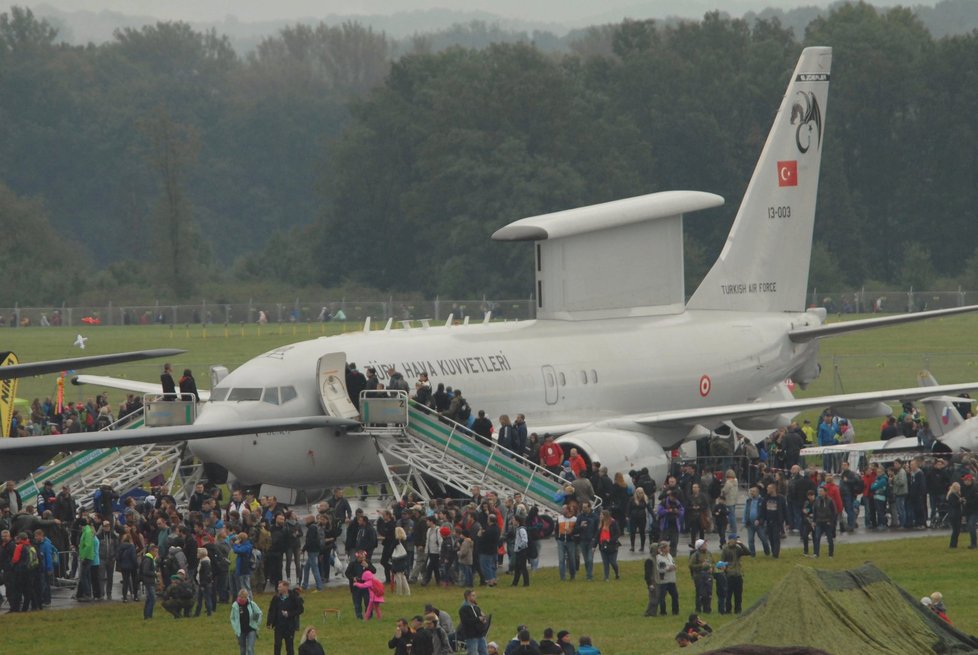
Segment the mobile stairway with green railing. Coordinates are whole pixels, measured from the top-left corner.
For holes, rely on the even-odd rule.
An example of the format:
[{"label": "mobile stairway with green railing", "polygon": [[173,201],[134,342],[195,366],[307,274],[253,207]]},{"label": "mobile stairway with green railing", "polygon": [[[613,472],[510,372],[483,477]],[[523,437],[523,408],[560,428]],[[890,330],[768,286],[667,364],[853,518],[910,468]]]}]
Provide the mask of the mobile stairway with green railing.
[{"label": "mobile stairway with green railing", "polygon": [[[170,493],[179,501],[189,499],[193,484],[202,474],[202,465],[185,463],[185,442],[167,444],[153,444],[95,449],[66,453],[21,481],[17,488],[25,505],[36,504],[38,496],[46,481],[51,481],[56,491],[67,484],[79,507],[91,509],[94,492],[106,481],[120,496],[160,475],[166,475]],[[146,416],[143,408],[109,425],[105,430],[141,429],[146,427]],[[192,412],[186,420],[192,423]]]},{"label": "mobile stairway with green railing", "polygon": [[[364,430],[374,438],[378,453],[393,489],[400,494],[410,488],[425,492],[422,473],[468,494],[473,486],[496,491],[504,496],[520,493],[543,508],[558,512],[562,506],[564,481],[546,469],[500,446],[494,441],[487,443],[467,428],[409,399],[405,392],[363,392],[360,400]],[[592,502],[600,502],[596,497]]]}]

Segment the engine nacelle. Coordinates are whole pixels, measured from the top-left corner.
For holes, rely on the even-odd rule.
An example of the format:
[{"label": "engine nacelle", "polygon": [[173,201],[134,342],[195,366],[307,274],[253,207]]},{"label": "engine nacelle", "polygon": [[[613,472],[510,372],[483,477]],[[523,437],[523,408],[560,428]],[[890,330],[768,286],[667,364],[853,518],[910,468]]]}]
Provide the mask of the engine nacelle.
[{"label": "engine nacelle", "polygon": [[650,475],[660,485],[668,473],[669,458],[664,450],[648,433],[620,429],[595,427],[566,434],[556,440],[562,447],[566,457],[571,448],[575,448],[590,463],[595,460],[608,469],[609,475],[613,477],[616,472],[626,473],[631,470],[638,470],[647,467]]}]

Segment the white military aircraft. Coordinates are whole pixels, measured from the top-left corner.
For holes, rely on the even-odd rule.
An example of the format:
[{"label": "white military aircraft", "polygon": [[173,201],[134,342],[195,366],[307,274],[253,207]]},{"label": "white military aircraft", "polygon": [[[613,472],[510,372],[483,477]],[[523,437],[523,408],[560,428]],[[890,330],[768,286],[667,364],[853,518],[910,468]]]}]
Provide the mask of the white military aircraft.
[{"label": "white military aircraft", "polygon": [[935,390],[941,387],[929,371],[923,370],[918,373],[918,386],[929,393],[920,399],[928,425],[936,440],[930,450],[925,450],[917,437],[898,437],[886,440],[861,441],[857,443],[807,448],[802,450],[802,454],[820,455],[818,454],[857,452],[861,453],[885,451],[887,455],[897,456],[902,453],[915,455],[927,452],[940,455],[965,452],[978,453],[978,417],[972,416],[971,406],[974,401],[969,397],[935,395]]},{"label": "white military aircraft", "polygon": [[[693,295],[684,302],[682,214],[720,205],[724,199],[709,193],[673,190],[519,220],[495,232],[496,241],[535,241],[537,320],[456,326],[369,330],[369,318],[363,332],[316,339],[276,349],[248,362],[218,381],[193,426],[0,441],[0,461],[64,449],[143,441],[188,440],[195,455],[205,462],[222,465],[241,481],[302,489],[385,479],[372,439],[364,436],[343,384],[347,362],[376,367],[382,378],[391,366],[410,379],[422,372],[461,391],[490,416],[523,412],[532,431],[549,432],[615,471],[646,466],[661,480],[669,450],[728,419],[750,426],[774,425],[802,409],[832,405],[850,415],[887,413],[881,401],[955,393],[978,385],[951,385],[796,400],[784,391],[786,378],[805,386],[818,375],[818,339],[838,333],[978,309],[970,307],[824,325],[825,311],[804,309],[831,62],[830,48],[814,47],[803,50],[721,255]],[[130,381],[84,376],[79,381],[142,391],[157,385],[134,386]]]}]

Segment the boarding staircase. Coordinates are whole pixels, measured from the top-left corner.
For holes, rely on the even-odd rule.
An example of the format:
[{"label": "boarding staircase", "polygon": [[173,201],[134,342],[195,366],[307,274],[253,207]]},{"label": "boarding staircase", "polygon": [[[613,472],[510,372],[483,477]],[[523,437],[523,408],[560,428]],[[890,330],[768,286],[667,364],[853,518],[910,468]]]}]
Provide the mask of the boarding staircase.
[{"label": "boarding staircase", "polygon": [[[484,489],[497,491],[502,496],[520,493],[544,509],[561,511],[564,481],[546,469],[492,442],[487,444],[466,427],[440,416],[428,408],[409,399],[406,392],[363,392],[360,403],[364,429],[373,439],[390,484],[399,497],[409,490],[417,491],[427,498],[430,494],[423,476],[427,475],[467,494],[475,484]],[[594,498],[592,503],[600,503],[600,499]]]},{"label": "boarding staircase", "polygon": [[[51,480],[56,491],[67,484],[79,507],[92,510],[95,491],[106,481],[120,496],[162,475],[166,476],[166,484],[179,505],[188,502],[194,485],[203,475],[203,464],[187,458],[185,442],[167,444],[151,444],[86,450],[64,454],[43,468],[33,473],[17,486],[24,504],[36,504],[37,498],[46,481]],[[103,430],[141,429],[146,426],[145,403],[143,408],[118,420]]]}]

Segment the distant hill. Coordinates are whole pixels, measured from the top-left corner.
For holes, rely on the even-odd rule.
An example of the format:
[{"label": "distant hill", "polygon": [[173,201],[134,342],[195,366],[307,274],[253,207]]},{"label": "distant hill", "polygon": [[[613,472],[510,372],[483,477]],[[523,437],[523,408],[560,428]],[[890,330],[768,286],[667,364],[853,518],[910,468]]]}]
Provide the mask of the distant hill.
[{"label": "distant hill", "polygon": [[[242,54],[252,51],[263,38],[276,34],[283,28],[296,23],[313,24],[323,21],[331,25],[352,21],[385,33],[394,39],[407,41],[418,35],[432,35],[435,50],[454,44],[479,48],[479,43],[465,27],[471,24],[482,25],[481,38],[491,34],[494,42],[533,40],[544,49],[567,49],[576,31],[589,26],[620,22],[625,17],[633,19],[698,19],[718,6],[717,0],[648,0],[580,17],[555,11],[553,21],[528,21],[508,18],[498,13],[474,10],[429,9],[381,14],[334,14],[273,20],[246,21],[231,15],[219,21],[187,21],[197,31],[213,29],[229,38],[235,49]],[[110,40],[115,30],[154,24],[160,19],[155,15],[139,12],[140,2],[131,2],[132,13],[110,10],[95,11],[87,9],[67,11],[47,3],[40,3],[32,7],[36,16],[47,19],[58,28],[61,39],[72,44],[102,43]],[[816,17],[827,15],[831,7],[843,2],[812,4],[789,9],[765,7],[764,0],[734,0],[722,3],[722,13],[734,17],[743,17],[750,21],[776,17],[800,39],[809,22]],[[943,0],[933,5],[914,3],[914,10],[935,37],[967,33],[978,28],[978,3],[974,0]],[[908,4],[893,0],[877,0],[869,4],[883,8]]]}]

